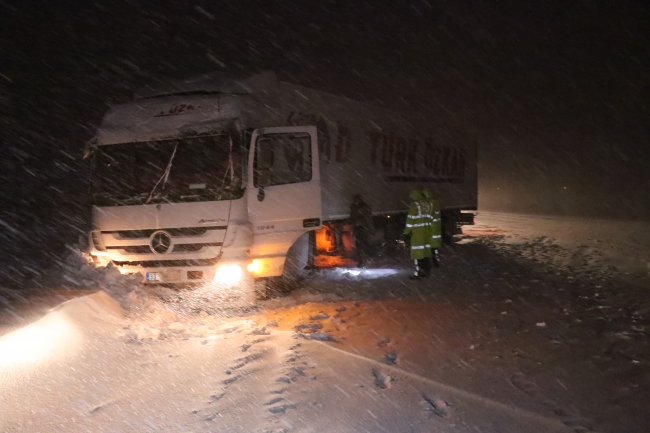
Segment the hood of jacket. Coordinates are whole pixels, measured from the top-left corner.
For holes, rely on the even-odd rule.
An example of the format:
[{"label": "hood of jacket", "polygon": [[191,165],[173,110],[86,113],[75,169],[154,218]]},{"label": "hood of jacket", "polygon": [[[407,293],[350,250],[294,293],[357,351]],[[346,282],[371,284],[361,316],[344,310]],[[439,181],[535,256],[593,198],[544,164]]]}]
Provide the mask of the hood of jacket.
[{"label": "hood of jacket", "polygon": [[413,200],[419,200],[423,198],[422,192],[418,190],[414,190],[410,192],[410,198]]}]

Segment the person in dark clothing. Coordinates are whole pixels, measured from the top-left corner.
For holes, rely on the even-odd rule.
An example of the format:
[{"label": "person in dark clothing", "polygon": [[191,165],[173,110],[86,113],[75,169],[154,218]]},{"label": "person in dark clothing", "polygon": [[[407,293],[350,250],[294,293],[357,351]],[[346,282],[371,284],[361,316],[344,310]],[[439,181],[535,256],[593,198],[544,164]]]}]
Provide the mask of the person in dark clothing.
[{"label": "person in dark clothing", "polygon": [[370,254],[370,245],[369,238],[373,229],[371,208],[362,198],[360,195],[355,195],[350,210],[350,220],[352,232],[354,239],[358,267],[366,267]]}]

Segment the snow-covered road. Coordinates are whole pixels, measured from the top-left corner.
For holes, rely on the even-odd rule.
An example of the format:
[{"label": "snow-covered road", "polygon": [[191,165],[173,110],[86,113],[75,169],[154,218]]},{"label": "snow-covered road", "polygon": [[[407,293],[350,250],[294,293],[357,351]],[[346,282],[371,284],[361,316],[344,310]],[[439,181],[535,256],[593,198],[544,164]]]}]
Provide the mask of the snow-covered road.
[{"label": "snow-covered road", "polygon": [[[439,382],[426,365],[414,366],[400,361],[399,340],[378,342],[385,349],[373,354],[363,352],[373,348],[364,343],[356,350],[352,339],[344,343],[347,327],[319,308],[334,309],[332,305],[306,305],[295,311],[282,311],[269,320],[258,317],[228,320],[207,318],[159,327],[147,322],[151,330],[167,330],[167,337],[150,340],[140,328],[140,338],[121,317],[119,307],[101,291],[87,297],[75,299],[24,330],[23,341],[0,342],[0,350],[20,349],[30,354],[2,362],[2,432],[44,431],[170,431],[238,431],[328,431],[337,432],[382,431],[473,431],[475,427],[497,431],[517,431],[560,432],[568,430],[559,420],[518,405],[509,404]],[[337,303],[339,321],[350,315],[376,315],[360,306]],[[332,324],[343,332],[294,333],[294,321],[307,325],[307,331],[326,320],[325,330]],[[60,338],[52,344],[45,344],[46,338]],[[278,321],[284,322],[282,328],[274,326]],[[319,311],[308,314],[315,306]]]},{"label": "snow-covered road", "polygon": [[[207,431],[280,432],[435,431],[532,432],[645,432],[650,424],[650,376],[648,271],[644,272],[650,224],[595,221],[482,213],[457,244],[443,250],[443,265],[430,279],[414,282],[407,279],[408,261],[404,255],[376,258],[369,270],[330,270],[313,273],[295,293],[262,302],[260,310],[247,312],[187,310],[190,293],[156,289],[143,290],[124,310],[103,292],[72,300],[31,325],[0,337],[0,432],[68,431],[199,432]],[[13,310],[13,315],[25,311],[25,302],[19,302]]]}]

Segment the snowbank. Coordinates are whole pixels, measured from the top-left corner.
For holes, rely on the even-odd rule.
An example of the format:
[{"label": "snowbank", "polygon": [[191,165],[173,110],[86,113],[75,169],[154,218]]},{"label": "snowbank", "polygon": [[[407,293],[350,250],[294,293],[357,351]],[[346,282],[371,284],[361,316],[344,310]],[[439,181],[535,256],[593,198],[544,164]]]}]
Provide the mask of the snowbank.
[{"label": "snowbank", "polygon": [[55,278],[59,280],[62,286],[75,287],[80,287],[97,290],[102,290],[108,294],[127,308],[130,306],[129,294],[135,291],[141,287],[140,283],[141,279],[141,275],[122,275],[117,267],[110,264],[105,267],[98,267],[94,265],[87,254],[83,252],[77,247],[68,245],[62,259],[59,263],[59,271]]},{"label": "snowbank", "polygon": [[60,362],[80,350],[82,344],[94,334],[102,333],[106,330],[113,330],[123,317],[123,310],[118,304],[103,292],[99,291],[93,294],[73,299],[63,303],[35,322],[15,331],[0,337],[0,371],[5,375],[11,375],[36,366],[45,362],[51,363],[55,361]]}]

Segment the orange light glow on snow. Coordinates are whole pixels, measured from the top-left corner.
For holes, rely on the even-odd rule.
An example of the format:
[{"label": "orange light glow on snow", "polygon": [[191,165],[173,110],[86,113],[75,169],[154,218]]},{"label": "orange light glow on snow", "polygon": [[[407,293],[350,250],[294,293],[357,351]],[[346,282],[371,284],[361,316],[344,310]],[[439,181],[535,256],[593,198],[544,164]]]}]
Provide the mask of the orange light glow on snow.
[{"label": "orange light glow on snow", "polygon": [[349,266],[356,266],[357,261],[343,257],[339,256],[319,255],[314,258],[314,266],[319,267],[326,267]]}]

